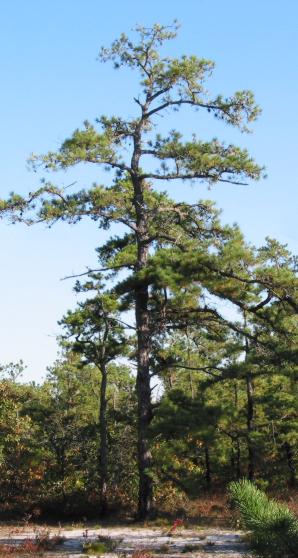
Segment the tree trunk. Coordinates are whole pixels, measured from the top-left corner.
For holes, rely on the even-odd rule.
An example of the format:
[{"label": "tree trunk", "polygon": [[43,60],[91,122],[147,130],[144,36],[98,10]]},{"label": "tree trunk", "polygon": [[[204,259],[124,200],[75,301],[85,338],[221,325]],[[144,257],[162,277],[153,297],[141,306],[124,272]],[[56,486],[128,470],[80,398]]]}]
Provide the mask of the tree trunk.
[{"label": "tree trunk", "polygon": [[67,498],[66,496],[65,489],[65,480],[66,458],[65,446],[60,447],[58,446],[55,451],[56,451],[56,454],[59,467],[59,475],[61,483],[61,484],[62,506],[65,507]]},{"label": "tree trunk", "polygon": [[[149,362],[150,352],[150,339],[149,322],[148,299],[149,295],[148,290],[148,286],[145,284],[135,290],[135,304],[137,339],[137,379],[138,417],[138,444],[137,448],[138,452],[139,488],[138,503],[138,519],[145,519],[151,511],[152,501],[153,484],[150,472],[152,461],[148,434],[148,430],[152,417],[152,409]],[[140,268],[144,267],[146,263],[148,255],[148,248],[139,244],[139,262]]]},{"label": "tree trunk", "polygon": [[234,437],[232,441],[231,460],[231,468],[233,472],[233,476],[238,480],[241,478],[241,458],[240,441],[238,435],[235,439]]},{"label": "tree trunk", "polygon": [[189,386],[191,395],[191,399],[194,400],[195,395],[193,381],[192,373],[193,372],[189,371]]},{"label": "tree trunk", "polygon": [[151,392],[150,383],[149,360],[149,316],[147,308],[148,296],[148,290],[146,286],[136,292],[136,318],[138,345],[138,360],[137,385],[138,407],[138,458],[139,482],[138,515],[139,519],[143,519],[147,517],[151,509],[152,499],[152,480],[150,476],[150,470],[152,461],[148,436],[148,428],[152,418]]},{"label": "tree trunk", "polygon": [[99,432],[100,436],[99,455],[100,495],[100,511],[101,515],[105,515],[108,507],[107,498],[107,483],[108,473],[107,469],[108,465],[108,448],[107,425],[106,413],[107,409],[106,391],[107,387],[107,372],[106,367],[103,363],[100,367],[101,375],[100,397],[99,420]]},{"label": "tree trunk", "polygon": [[[237,434],[235,439],[236,445],[236,477],[238,481],[241,477],[241,456],[240,441],[239,434]],[[234,383],[234,405],[238,416],[238,384],[236,380]],[[233,455],[234,453],[234,446],[233,448]],[[235,458],[234,460],[234,466],[235,464]]]},{"label": "tree trunk", "polygon": [[[247,407],[246,410],[247,434],[247,441],[248,463],[248,467],[247,472],[249,481],[254,481],[255,469],[255,450],[253,437],[254,429],[255,429],[254,422],[255,417],[254,400],[254,390],[253,377],[251,371],[247,371],[246,376]],[[248,339],[246,336],[245,343],[245,362],[248,366],[249,347],[250,349]],[[246,315],[244,312],[244,322],[246,328],[247,326]]]},{"label": "tree trunk", "polygon": [[295,466],[294,453],[293,449],[288,442],[284,442],[284,448],[286,453],[287,463],[290,475],[289,476],[289,485],[293,488],[296,484],[296,470]]},{"label": "tree trunk", "polygon": [[240,442],[239,437],[237,437],[236,444],[236,473],[237,479],[238,481],[241,477],[241,457]]},{"label": "tree trunk", "polygon": [[247,399],[247,439],[248,461],[248,478],[250,481],[254,481],[255,469],[255,453],[254,442],[252,438],[252,435],[254,431],[254,388],[252,376],[249,372],[246,377]]},{"label": "tree trunk", "polygon": [[[147,284],[144,284],[135,290],[135,306],[137,337],[137,387],[138,409],[138,444],[137,448],[138,452],[139,488],[138,501],[138,519],[145,519],[151,511],[153,484],[150,475],[150,471],[152,460],[148,435],[148,428],[152,419],[152,411],[151,394],[149,362],[150,352],[150,342],[149,319],[148,302],[149,294]],[[146,265],[148,256],[148,247],[139,240],[138,245],[138,266],[140,270]]]},{"label": "tree trunk", "polygon": [[[137,341],[137,378],[136,383],[138,403],[138,441],[137,445],[138,459],[139,483],[138,508],[138,519],[145,519],[151,511],[153,484],[150,474],[152,460],[149,441],[148,428],[152,419],[152,409],[149,362],[151,341],[150,340],[148,300],[149,296],[149,289],[145,279],[141,284],[137,285],[135,289],[135,310]],[[132,181],[134,189],[134,197],[133,201],[136,214],[136,233],[137,255],[136,272],[141,271],[147,266],[150,242],[148,236],[147,209],[144,197],[144,192],[148,186],[140,176],[139,166],[142,149],[142,129],[145,125],[144,115],[147,110],[144,106],[142,117],[134,135],[134,148],[131,163],[132,175]]]},{"label": "tree trunk", "polygon": [[205,476],[207,489],[210,489],[211,483],[211,476],[210,457],[208,445],[205,444],[204,446],[205,458]]}]

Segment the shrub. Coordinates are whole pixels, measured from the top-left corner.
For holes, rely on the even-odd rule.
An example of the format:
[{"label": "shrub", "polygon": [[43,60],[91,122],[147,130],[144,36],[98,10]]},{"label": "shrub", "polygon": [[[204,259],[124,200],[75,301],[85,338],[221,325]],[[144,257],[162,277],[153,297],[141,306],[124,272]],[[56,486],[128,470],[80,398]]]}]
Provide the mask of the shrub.
[{"label": "shrub", "polygon": [[94,555],[95,553],[98,555],[107,554],[108,550],[105,544],[99,541],[92,541],[94,542],[89,542],[84,544],[83,547],[84,552],[89,555]]},{"label": "shrub", "polygon": [[[109,537],[99,535],[95,541],[90,541],[86,540],[83,546],[83,550],[88,554],[93,554],[95,553],[99,555],[114,551],[121,542],[122,539],[113,539]],[[84,537],[85,539],[88,539],[88,531]]]},{"label": "shrub", "polygon": [[298,521],[294,514],[285,506],[273,500],[269,500],[265,493],[255,487],[254,484],[246,480],[231,483],[229,489],[232,501],[240,513],[242,525],[250,531],[250,541],[252,549],[257,556],[265,558],[298,558]]}]

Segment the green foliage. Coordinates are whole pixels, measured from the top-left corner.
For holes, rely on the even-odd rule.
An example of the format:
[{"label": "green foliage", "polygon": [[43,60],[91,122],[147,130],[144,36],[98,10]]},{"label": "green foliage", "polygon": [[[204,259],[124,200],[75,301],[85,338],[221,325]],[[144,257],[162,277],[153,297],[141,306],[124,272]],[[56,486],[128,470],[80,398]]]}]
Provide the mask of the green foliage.
[{"label": "green foliage", "polygon": [[113,552],[121,542],[122,539],[114,539],[107,536],[103,536],[99,535],[96,540],[92,541],[88,541],[83,545],[83,549],[88,555],[92,555],[96,554],[99,555]]},{"label": "green foliage", "polygon": [[92,542],[88,542],[83,545],[83,551],[88,555],[92,556],[97,555],[101,555],[106,554],[109,550],[104,542],[96,541]]},{"label": "green foliage", "polygon": [[273,500],[269,500],[265,494],[248,481],[243,480],[236,483],[232,483],[229,488],[232,500],[239,511],[243,525],[247,529],[251,532],[251,545],[257,556],[267,558],[296,558],[298,555],[298,520],[290,510],[285,506]]}]

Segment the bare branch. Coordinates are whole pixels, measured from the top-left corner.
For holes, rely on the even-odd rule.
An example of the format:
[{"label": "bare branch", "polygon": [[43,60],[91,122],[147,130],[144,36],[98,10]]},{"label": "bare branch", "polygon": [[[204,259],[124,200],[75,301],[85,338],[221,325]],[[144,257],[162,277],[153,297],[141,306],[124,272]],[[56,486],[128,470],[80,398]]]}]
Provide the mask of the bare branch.
[{"label": "bare branch", "polygon": [[[246,186],[249,184],[245,182],[222,178],[212,175],[197,173],[173,173],[163,174],[149,173],[145,173],[140,176],[140,179],[145,179],[168,180],[178,180],[176,179],[185,180],[191,180],[200,179],[210,181],[214,183],[219,182],[223,183],[227,183],[240,186]],[[227,173],[230,171],[223,171],[223,173]]]},{"label": "bare branch", "polygon": [[87,270],[88,271],[77,274],[66,276],[60,279],[62,281],[74,278],[76,278],[92,274],[97,272],[100,273],[100,272],[113,271],[120,269],[128,268],[128,267],[132,268],[133,267],[128,265],[130,264],[122,264],[124,265],[120,265],[111,267],[105,267],[94,269],[87,268]]}]

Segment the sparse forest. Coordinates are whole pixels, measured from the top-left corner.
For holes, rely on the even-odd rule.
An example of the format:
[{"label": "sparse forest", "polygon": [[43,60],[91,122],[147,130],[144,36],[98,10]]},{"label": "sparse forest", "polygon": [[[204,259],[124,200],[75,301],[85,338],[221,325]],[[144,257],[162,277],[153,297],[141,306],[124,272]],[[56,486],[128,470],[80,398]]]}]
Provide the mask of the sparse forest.
[{"label": "sparse forest", "polygon": [[[199,136],[201,116],[213,118],[229,126],[247,133],[261,112],[251,91],[245,90],[226,97],[221,93],[210,94],[208,81],[214,70],[214,62],[191,55],[172,58],[165,56],[168,41],[176,38],[177,27],[156,25],[151,28],[137,27],[133,40],[123,34],[99,54],[100,62],[112,63],[116,69],[128,68],[139,76],[139,90],[135,92],[130,119],[120,116],[102,116],[74,131],[55,152],[31,156],[30,165],[41,177],[41,187],[25,197],[15,193],[0,202],[0,218],[29,227],[41,222],[51,226],[61,221],[72,225],[85,218],[94,221],[94,236],[89,239],[97,254],[98,266],[74,278],[79,302],[60,319],[59,356],[42,384],[20,382],[23,363],[2,364],[0,386],[0,518],[52,517],[71,518],[91,518],[128,513],[142,520],[159,513],[184,517],[194,512],[198,500],[218,496],[224,511],[227,484],[245,478],[279,498],[294,501],[297,479],[298,396],[297,389],[297,313],[298,305],[297,258],[277,239],[267,238],[265,245],[255,248],[236,225],[223,225],[219,210],[212,201],[200,199],[200,183],[208,183],[212,188],[228,182],[233,187],[263,178],[264,170],[245,149],[216,138],[208,142]],[[55,171],[66,170],[81,164],[106,169],[106,181],[81,190],[60,187],[55,181]],[[192,111],[193,137],[185,138],[172,126],[177,111]],[[197,204],[185,202],[184,193],[191,183],[198,192]],[[100,229],[110,230],[110,238],[102,244]],[[178,199],[170,187],[178,182],[181,186]]]}]

